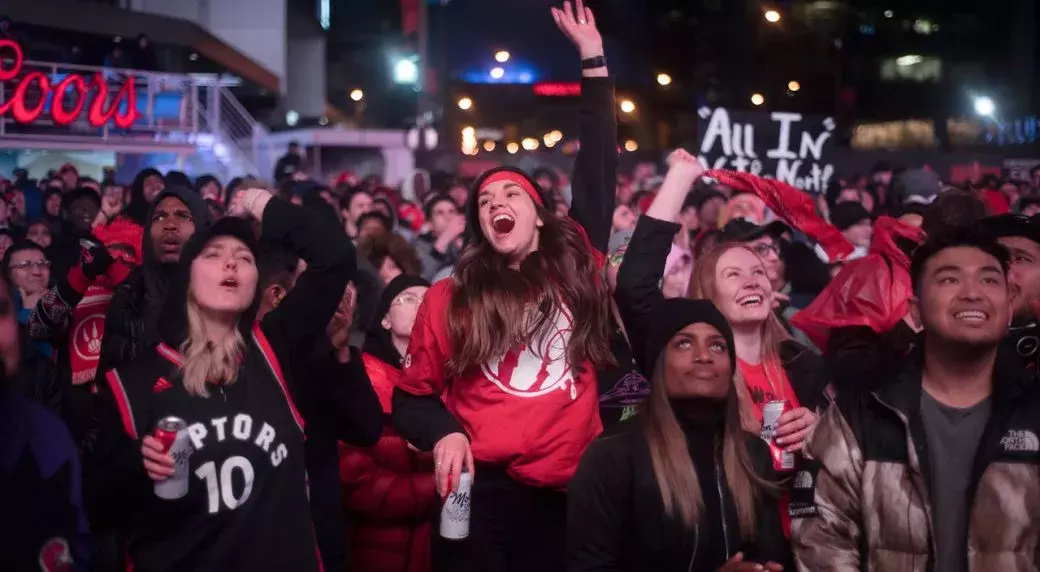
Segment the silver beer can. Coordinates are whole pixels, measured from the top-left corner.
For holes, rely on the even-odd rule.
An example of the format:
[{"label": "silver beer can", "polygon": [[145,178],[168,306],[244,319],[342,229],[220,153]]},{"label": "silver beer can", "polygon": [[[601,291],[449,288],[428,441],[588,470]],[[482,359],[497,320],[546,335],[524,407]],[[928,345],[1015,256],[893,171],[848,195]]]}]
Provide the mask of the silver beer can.
[{"label": "silver beer can", "polygon": [[471,489],[473,481],[472,474],[464,471],[460,476],[460,483],[457,489],[448,496],[442,508],[440,524],[440,534],[443,538],[451,540],[461,540],[467,538],[469,534]]},{"label": "silver beer can", "polygon": [[163,480],[154,483],[154,493],[160,498],[167,500],[176,500],[186,496],[189,486],[189,459],[193,451],[187,429],[187,423],[182,419],[175,417],[167,417],[160,420],[153,435],[163,444],[164,452],[172,456],[174,461],[174,474]]}]

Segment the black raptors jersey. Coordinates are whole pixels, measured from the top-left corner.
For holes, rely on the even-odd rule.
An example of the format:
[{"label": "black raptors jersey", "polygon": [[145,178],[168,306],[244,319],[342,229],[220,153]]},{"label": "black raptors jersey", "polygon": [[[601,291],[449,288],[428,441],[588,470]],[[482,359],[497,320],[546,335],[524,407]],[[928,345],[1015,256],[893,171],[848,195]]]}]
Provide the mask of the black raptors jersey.
[{"label": "black raptors jersey", "polygon": [[209,387],[210,398],[190,396],[179,377],[180,353],[162,343],[153,355],[107,374],[127,432],[137,440],[152,432],[160,419],[173,415],[187,422],[191,453],[189,461],[189,492],[182,500],[168,501],[152,496],[143,507],[129,551],[135,570],[238,570],[305,571],[318,569],[306,484],[303,451],[303,421],[296,409],[278,360],[260,325],[254,326],[238,378],[232,385]]}]

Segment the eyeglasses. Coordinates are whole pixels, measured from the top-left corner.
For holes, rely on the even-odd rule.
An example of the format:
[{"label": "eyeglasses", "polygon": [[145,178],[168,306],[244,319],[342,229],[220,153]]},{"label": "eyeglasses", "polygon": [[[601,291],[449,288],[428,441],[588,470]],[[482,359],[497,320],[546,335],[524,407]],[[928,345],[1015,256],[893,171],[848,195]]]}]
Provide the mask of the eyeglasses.
[{"label": "eyeglasses", "polygon": [[771,253],[779,256],[780,250],[778,245],[774,243],[760,243],[752,246],[752,250],[760,257],[765,258]]},{"label": "eyeglasses", "polygon": [[403,294],[394,299],[391,305],[401,305],[418,306],[423,300],[424,296],[419,296],[412,294]]},{"label": "eyeglasses", "polygon": [[20,270],[26,270],[32,268],[36,268],[40,269],[49,268],[51,264],[49,260],[31,260],[9,265],[11,269]]}]

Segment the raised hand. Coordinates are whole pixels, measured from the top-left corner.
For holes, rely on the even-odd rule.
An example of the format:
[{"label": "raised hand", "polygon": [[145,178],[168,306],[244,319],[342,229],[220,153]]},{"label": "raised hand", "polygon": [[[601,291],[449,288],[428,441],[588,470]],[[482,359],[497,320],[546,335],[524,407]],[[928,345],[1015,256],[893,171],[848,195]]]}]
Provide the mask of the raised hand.
[{"label": "raised hand", "polygon": [[570,1],[564,1],[562,8],[551,8],[551,13],[557,26],[577,48],[582,59],[586,59],[604,55],[603,42],[602,37],[596,25],[595,18],[591,9],[585,7],[582,0],[576,0],[576,11]]}]

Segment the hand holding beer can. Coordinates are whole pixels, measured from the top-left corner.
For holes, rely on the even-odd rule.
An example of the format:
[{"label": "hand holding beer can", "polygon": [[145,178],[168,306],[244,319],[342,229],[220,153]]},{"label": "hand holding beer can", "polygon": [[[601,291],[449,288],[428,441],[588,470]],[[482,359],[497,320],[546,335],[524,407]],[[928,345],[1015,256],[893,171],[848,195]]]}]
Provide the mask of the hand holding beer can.
[{"label": "hand holding beer can", "polygon": [[448,495],[442,508],[440,524],[440,533],[443,538],[451,540],[461,540],[467,538],[469,534],[471,489],[473,481],[473,475],[463,468],[458,488]]},{"label": "hand holding beer can", "polygon": [[793,453],[786,451],[776,443],[775,436],[777,425],[785,407],[785,401],[772,401],[765,404],[763,411],[763,419],[760,437],[768,443],[774,466],[775,471],[789,471],[795,469],[795,461]]},{"label": "hand holding beer can", "polygon": [[154,437],[162,443],[165,453],[170,455],[174,461],[174,473],[168,478],[154,483],[154,493],[160,498],[167,500],[177,500],[187,495],[189,484],[189,460],[192,450],[185,420],[175,417],[167,417],[160,420],[156,427]]}]

